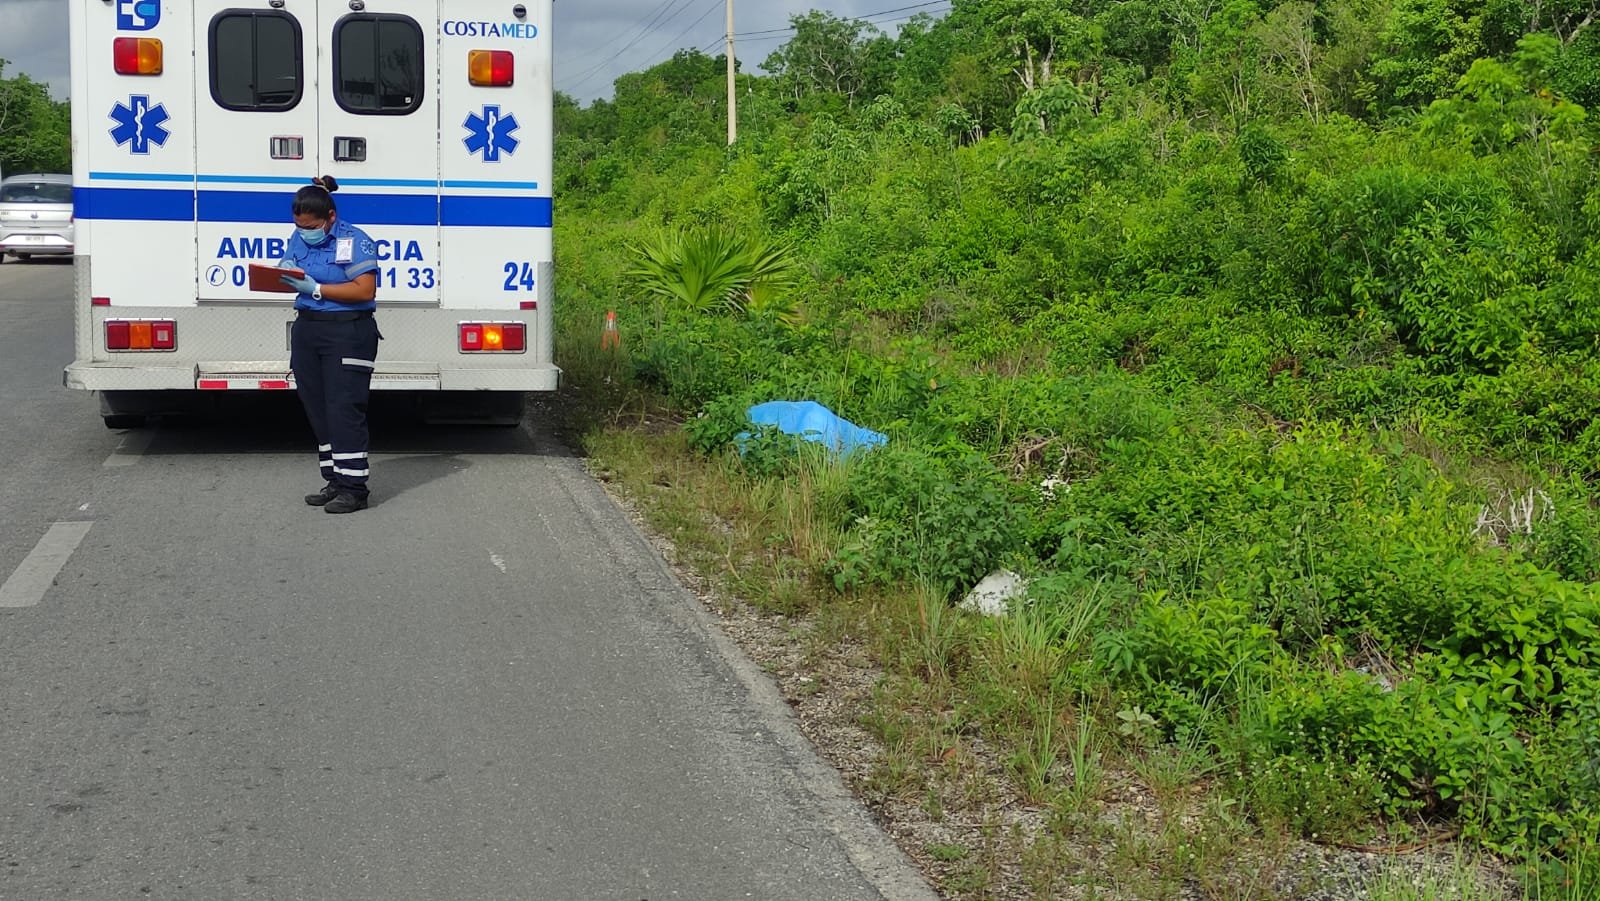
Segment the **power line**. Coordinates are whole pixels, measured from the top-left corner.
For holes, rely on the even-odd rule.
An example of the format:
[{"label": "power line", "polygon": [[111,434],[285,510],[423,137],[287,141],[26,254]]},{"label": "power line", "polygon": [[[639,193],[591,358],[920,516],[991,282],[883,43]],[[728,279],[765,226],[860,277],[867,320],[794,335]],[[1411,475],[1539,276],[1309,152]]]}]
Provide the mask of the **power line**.
[{"label": "power line", "polygon": [[[656,8],[650,19],[641,27],[641,32],[654,25],[659,18],[680,0],[664,0]],[[596,48],[595,53],[601,53],[618,43],[626,39],[628,32],[624,30],[619,30],[612,39]]]},{"label": "power line", "polygon": [[[663,45],[653,54],[649,58],[655,58],[664,50],[675,45],[684,37],[692,31],[722,4],[723,0],[715,0],[711,6],[697,19],[675,37]],[[721,43],[724,38],[719,38],[716,43]]]},{"label": "power line", "polygon": [[[881,25],[913,18],[919,15],[950,12],[952,0],[929,0],[925,2],[882,10],[852,17],[843,17],[843,21],[859,22],[864,24]],[[649,28],[664,25],[688,10],[686,5],[662,20],[660,9],[654,20],[638,33],[628,44],[611,56],[588,68],[567,85],[566,90],[571,92],[589,81],[597,74],[636,45]],[[734,34],[734,38],[743,38],[745,43],[763,43],[786,39],[795,35],[798,31],[792,26],[786,28],[761,30]],[[703,22],[727,0],[715,0],[688,27],[644,59],[655,59],[664,51],[674,46]],[[695,49],[706,54],[726,40],[726,35],[722,35]],[[669,0],[666,6],[676,6],[680,0]],[[886,19],[877,18],[883,16],[893,16]],[[938,6],[942,9],[929,9]]]},{"label": "power line", "polygon": [[[570,84],[576,86],[584,83],[610,63],[619,58],[648,33],[650,29],[662,23],[662,17],[687,0],[665,0],[652,17],[635,32],[630,40],[612,56],[605,58],[585,69]],[[617,42],[613,40],[596,53],[603,52],[604,47],[608,47]],[[628,32],[619,32],[619,38]]]},{"label": "power line", "polygon": [[587,68],[569,83],[569,89],[575,88],[585,83],[611,63],[620,58],[637,44],[654,28],[662,26],[682,13],[690,0],[665,0],[654,16],[642,26],[625,45],[614,54]]},{"label": "power line", "polygon": [[[795,36],[796,32],[791,30],[786,33],[773,35],[768,37],[751,37],[741,38],[742,42],[748,44],[787,40]],[[922,13],[904,15],[888,19],[883,19],[867,23],[877,25],[889,24],[914,18]],[[949,11],[948,7],[943,10],[931,10],[935,13]]]},{"label": "power line", "polygon": [[[952,0],[929,0],[931,1],[861,15],[853,17],[843,17],[841,21],[853,21],[864,22],[875,17],[913,10],[919,10],[929,7],[949,4]],[[788,27],[736,33],[734,37],[748,37],[773,34],[783,32],[792,33],[796,30],[792,25]],[[933,10],[930,12],[941,12],[950,11],[947,5],[945,10]],[[897,20],[891,19],[885,22]]]},{"label": "power line", "polygon": [[[948,4],[952,0],[932,0],[932,2],[918,4],[914,6],[881,11],[843,19],[843,21],[857,21],[872,25],[887,24],[913,18],[919,15],[942,13],[952,11],[950,6],[874,21],[867,21],[876,17],[911,9],[922,10],[926,7]],[[744,39],[746,43],[759,43],[785,39],[794,36],[797,30],[793,26],[785,28],[736,33],[734,37]],[[724,39],[719,37],[699,48],[700,52],[705,53],[722,44]],[[761,35],[773,35],[769,37],[758,37]]]}]

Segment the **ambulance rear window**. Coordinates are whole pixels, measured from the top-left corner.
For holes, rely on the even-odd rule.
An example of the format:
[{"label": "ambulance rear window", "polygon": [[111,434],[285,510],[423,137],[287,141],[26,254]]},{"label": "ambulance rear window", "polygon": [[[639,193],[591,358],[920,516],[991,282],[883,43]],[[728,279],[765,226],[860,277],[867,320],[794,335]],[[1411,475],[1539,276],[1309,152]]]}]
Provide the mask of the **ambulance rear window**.
[{"label": "ambulance rear window", "polygon": [[230,10],[215,16],[210,25],[210,55],[211,93],[217,104],[226,109],[246,111],[281,111],[296,107],[302,95],[302,44],[300,27],[295,18],[286,13],[274,11]]},{"label": "ambulance rear window", "polygon": [[375,115],[405,115],[419,108],[423,98],[423,34],[419,25],[409,17],[394,15],[349,15],[340,20],[335,29],[333,66],[336,100],[342,108],[350,113]]},{"label": "ambulance rear window", "polygon": [[16,180],[0,184],[0,203],[28,203],[69,204],[73,203],[72,190],[70,184],[32,182],[20,180]]}]

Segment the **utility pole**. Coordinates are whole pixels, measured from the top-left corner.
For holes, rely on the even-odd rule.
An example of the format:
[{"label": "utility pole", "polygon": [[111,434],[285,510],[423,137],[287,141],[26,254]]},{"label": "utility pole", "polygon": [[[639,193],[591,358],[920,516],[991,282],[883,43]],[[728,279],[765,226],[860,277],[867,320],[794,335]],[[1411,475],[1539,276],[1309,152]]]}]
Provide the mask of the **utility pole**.
[{"label": "utility pole", "polygon": [[728,143],[730,147],[737,141],[737,112],[736,71],[734,33],[734,0],[727,0],[727,19],[726,42],[728,93]]}]

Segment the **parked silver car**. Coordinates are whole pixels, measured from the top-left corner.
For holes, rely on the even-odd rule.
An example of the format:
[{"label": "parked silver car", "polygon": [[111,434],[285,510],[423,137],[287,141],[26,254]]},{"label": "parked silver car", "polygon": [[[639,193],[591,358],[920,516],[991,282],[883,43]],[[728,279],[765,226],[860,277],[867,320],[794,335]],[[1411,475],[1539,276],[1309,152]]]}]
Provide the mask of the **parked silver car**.
[{"label": "parked silver car", "polygon": [[35,255],[71,255],[74,251],[74,226],[71,176],[56,174],[30,174],[13,176],[0,181],[0,260],[8,253],[25,260]]}]

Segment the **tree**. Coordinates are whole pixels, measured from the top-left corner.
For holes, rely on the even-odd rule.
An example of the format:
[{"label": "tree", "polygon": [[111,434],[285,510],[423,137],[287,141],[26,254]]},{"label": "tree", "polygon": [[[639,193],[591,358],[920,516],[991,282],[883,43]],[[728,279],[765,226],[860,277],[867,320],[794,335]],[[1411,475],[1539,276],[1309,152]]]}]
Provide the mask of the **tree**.
[{"label": "tree", "polygon": [[[1098,79],[1102,36],[1098,25],[1066,0],[958,0],[951,17],[973,31],[980,41],[990,65],[1014,79],[1016,99],[1041,95],[1064,71],[1075,87]],[[1029,105],[1037,113],[1029,128],[1046,133],[1052,130],[1047,111],[1051,103]]]},{"label": "tree", "polygon": [[1525,32],[1550,32],[1563,44],[1571,44],[1576,40],[1600,18],[1600,0],[1529,0],[1516,5],[1526,7],[1528,18]]},{"label": "tree", "polygon": [[1317,10],[1313,4],[1304,0],[1292,0],[1270,11],[1255,28],[1256,36],[1264,56],[1264,78],[1269,91],[1278,96],[1293,97],[1313,121],[1320,121],[1324,107],[1324,89],[1319,79],[1324,51],[1316,36]]},{"label": "tree", "polygon": [[1105,37],[1105,52],[1112,57],[1137,66],[1146,78],[1170,61],[1173,44],[1185,36],[1175,14],[1183,4],[1164,0],[1126,0],[1113,4],[1096,16],[1096,22]]},{"label": "tree", "polygon": [[1323,87],[1328,109],[1354,117],[1366,115],[1371,97],[1372,82],[1368,74],[1374,58],[1380,49],[1381,31],[1386,14],[1388,0],[1334,0],[1320,7],[1322,14],[1321,29],[1327,35],[1319,67],[1319,82]]},{"label": "tree", "polygon": [[1379,114],[1395,107],[1421,107],[1449,91],[1475,60],[1493,55],[1483,40],[1484,5],[1476,0],[1397,0],[1384,34],[1384,48],[1370,70],[1379,87]]},{"label": "tree", "polygon": [[621,76],[615,82],[615,109],[619,137],[658,149],[670,144],[690,145],[709,144],[725,133],[726,90],[724,57],[710,57],[696,50],[680,50],[671,58],[644,71]]},{"label": "tree", "polygon": [[23,74],[10,78],[3,77],[6,60],[0,59],[0,170],[10,173],[23,172],[71,172],[71,140],[69,107],[67,103],[52,101],[46,87]]},{"label": "tree", "polygon": [[958,8],[984,24],[989,45],[1003,65],[1010,69],[1024,94],[1046,87],[1056,75],[1058,64],[1065,62],[1071,68],[1087,61],[1096,42],[1094,23],[1074,12],[1066,0],[968,0]]},{"label": "tree", "polygon": [[[885,50],[880,33],[876,28],[859,20],[839,18],[828,12],[814,10],[806,14],[791,17],[790,22],[796,33],[789,41],[773,52],[762,65],[763,69],[774,74],[782,82],[785,91],[798,100],[812,94],[825,93],[843,96],[851,107],[867,85],[871,75],[884,76],[883,55]],[[892,41],[886,47],[892,49]]]},{"label": "tree", "polygon": [[1259,31],[1259,7],[1251,0],[1228,0],[1203,28],[1199,63],[1192,80],[1191,88],[1195,101],[1223,114],[1235,130],[1253,118],[1264,94],[1260,71],[1264,54]]},{"label": "tree", "polygon": [[1490,154],[1524,142],[1538,146],[1551,142],[1557,145],[1579,138],[1578,129],[1587,116],[1582,107],[1553,94],[1547,87],[1548,73],[1560,49],[1557,40],[1548,34],[1525,35],[1509,64],[1491,59],[1478,59],[1460,79],[1454,96],[1433,102],[1422,122],[1427,131],[1460,140]]}]

